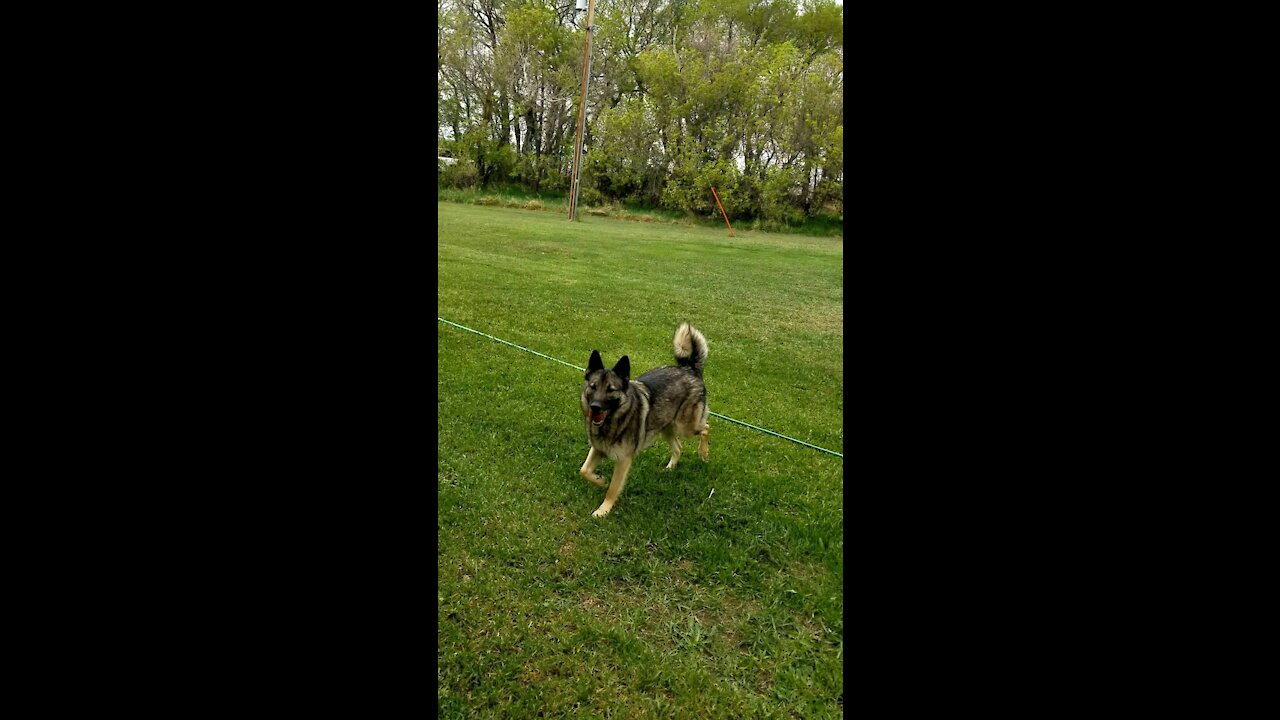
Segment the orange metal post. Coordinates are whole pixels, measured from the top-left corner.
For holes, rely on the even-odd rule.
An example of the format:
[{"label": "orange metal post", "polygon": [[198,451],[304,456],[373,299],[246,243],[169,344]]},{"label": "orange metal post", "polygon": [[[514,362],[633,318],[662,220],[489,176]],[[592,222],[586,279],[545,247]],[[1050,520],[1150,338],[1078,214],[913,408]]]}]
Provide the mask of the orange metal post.
[{"label": "orange metal post", "polygon": [[727,214],[725,212],[718,196],[713,185],[711,187],[718,206],[720,208],[730,232],[731,236],[735,236],[732,227],[727,218]]}]

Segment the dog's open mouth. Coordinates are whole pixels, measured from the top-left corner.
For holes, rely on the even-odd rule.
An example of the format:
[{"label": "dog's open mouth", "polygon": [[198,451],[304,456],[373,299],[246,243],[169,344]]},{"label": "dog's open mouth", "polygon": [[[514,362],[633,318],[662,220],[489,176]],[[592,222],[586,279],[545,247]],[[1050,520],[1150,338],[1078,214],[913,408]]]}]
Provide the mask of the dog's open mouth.
[{"label": "dog's open mouth", "polygon": [[603,410],[597,411],[592,410],[590,413],[591,422],[595,425],[601,425],[607,419],[608,412]]}]

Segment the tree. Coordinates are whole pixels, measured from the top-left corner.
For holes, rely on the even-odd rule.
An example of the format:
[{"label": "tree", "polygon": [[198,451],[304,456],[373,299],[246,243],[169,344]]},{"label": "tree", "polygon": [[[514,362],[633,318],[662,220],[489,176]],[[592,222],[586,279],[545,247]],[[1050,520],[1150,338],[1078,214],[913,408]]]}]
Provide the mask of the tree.
[{"label": "tree", "polygon": [[[842,207],[843,159],[843,9],[830,0],[598,0],[590,88],[587,100],[584,181],[603,197],[711,215],[715,211],[709,185],[714,183],[730,213],[793,223],[830,205]],[[582,70],[583,14],[574,12],[572,0],[438,0],[438,86],[440,134],[459,158],[469,161],[483,184],[515,181],[535,191],[566,189]]]}]

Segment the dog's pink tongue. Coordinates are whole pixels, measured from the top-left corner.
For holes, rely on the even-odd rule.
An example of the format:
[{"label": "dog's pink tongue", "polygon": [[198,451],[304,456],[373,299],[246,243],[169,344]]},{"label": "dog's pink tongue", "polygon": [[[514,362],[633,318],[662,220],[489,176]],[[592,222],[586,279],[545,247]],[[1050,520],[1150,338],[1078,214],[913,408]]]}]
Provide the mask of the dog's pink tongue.
[{"label": "dog's pink tongue", "polygon": [[591,414],[591,418],[592,422],[597,423],[603,422],[605,415],[604,411],[598,412],[594,412],[594,410]]}]

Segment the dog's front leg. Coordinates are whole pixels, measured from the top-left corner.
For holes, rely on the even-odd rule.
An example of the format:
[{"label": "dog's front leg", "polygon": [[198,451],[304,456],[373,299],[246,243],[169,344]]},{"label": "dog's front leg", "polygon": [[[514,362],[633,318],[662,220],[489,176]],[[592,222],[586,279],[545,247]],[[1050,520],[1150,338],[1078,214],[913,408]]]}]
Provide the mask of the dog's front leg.
[{"label": "dog's front leg", "polygon": [[593,513],[593,517],[603,517],[611,511],[617,500],[625,484],[631,461],[631,457],[625,457],[616,462],[611,483],[601,506]]},{"label": "dog's front leg", "polygon": [[585,479],[600,487],[606,487],[606,484],[595,471],[596,467],[601,460],[603,456],[593,445],[589,450],[589,453],[580,470],[580,475]]}]

